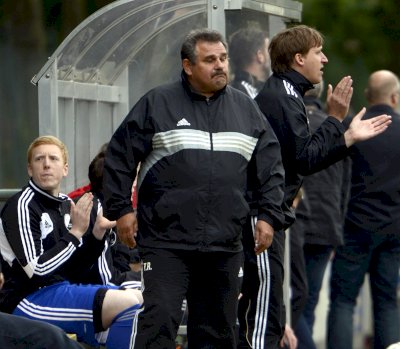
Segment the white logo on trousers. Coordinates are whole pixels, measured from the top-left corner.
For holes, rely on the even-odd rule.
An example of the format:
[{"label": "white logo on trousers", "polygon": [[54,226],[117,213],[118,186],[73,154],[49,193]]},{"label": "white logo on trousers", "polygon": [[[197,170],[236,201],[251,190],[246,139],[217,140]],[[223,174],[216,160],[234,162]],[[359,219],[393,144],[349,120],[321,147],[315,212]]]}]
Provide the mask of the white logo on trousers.
[{"label": "white logo on trousers", "polygon": [[150,271],[152,270],[151,266],[151,262],[144,262],[143,265],[143,271]]}]

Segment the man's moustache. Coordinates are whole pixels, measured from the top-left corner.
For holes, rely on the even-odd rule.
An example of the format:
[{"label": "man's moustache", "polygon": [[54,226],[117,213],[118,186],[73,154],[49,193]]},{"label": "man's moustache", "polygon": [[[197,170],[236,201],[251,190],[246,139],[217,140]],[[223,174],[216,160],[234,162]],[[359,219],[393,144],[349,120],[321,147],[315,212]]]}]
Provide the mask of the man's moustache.
[{"label": "man's moustache", "polygon": [[218,71],[214,73],[213,73],[212,77],[218,76],[222,75],[222,76],[226,77],[226,74],[222,71]]}]

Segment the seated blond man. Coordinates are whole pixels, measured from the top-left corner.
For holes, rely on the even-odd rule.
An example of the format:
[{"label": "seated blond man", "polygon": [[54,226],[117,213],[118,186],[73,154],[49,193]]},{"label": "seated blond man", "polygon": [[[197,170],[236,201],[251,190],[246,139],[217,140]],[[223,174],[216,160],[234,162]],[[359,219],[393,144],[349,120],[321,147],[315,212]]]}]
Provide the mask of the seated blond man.
[{"label": "seated blond man", "polygon": [[143,300],[139,290],[124,290],[114,286],[75,284],[71,282],[77,274],[92,266],[96,262],[104,247],[104,233],[115,224],[99,214],[91,233],[85,234],[88,228],[91,210],[93,205],[93,194],[86,193],[76,204],[60,191],[61,180],[68,175],[68,153],[64,144],[54,136],[43,136],[33,140],[27,151],[29,184],[7,201],[0,215],[0,248],[3,259],[7,262],[4,267],[5,284],[0,293],[0,310],[32,319],[41,320],[58,326],[68,333],[76,333],[79,340],[93,346],[106,343],[108,349],[129,347],[132,321]]}]

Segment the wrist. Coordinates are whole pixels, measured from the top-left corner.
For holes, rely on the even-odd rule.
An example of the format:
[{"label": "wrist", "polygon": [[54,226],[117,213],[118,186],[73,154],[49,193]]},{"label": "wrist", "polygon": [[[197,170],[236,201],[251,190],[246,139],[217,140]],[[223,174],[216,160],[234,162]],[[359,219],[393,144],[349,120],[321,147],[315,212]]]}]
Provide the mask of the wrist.
[{"label": "wrist", "polygon": [[95,226],[92,232],[93,236],[98,240],[102,241],[104,237],[107,230],[108,229],[105,229],[99,228]]},{"label": "wrist", "polygon": [[84,232],[82,233],[79,229],[72,227],[73,228],[69,229],[69,233],[76,237],[79,241],[81,239],[84,233]]},{"label": "wrist", "polygon": [[349,129],[345,131],[344,135],[345,143],[347,147],[348,148],[354,144],[355,142],[356,144],[356,140],[352,131],[350,127]]}]

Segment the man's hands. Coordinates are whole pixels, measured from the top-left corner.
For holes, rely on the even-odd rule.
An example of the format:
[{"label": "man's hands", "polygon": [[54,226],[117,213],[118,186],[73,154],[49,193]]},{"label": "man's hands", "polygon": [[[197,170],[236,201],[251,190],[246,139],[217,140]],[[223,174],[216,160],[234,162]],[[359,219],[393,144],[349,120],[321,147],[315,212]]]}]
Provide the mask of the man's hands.
[{"label": "man's hands", "polygon": [[327,111],[328,115],[333,116],[341,122],[348,114],[349,107],[353,92],[353,88],[352,85],[353,81],[350,76],[345,76],[336,86],[334,90],[331,84],[328,85],[327,94],[327,102],[326,100],[327,107]]},{"label": "man's hands", "polygon": [[[385,114],[366,120],[362,120],[362,117],[365,113],[365,107],[353,118],[348,130],[344,134],[346,146],[349,147],[357,142],[369,139],[385,131],[391,122],[391,117]],[[345,76],[337,85],[334,90],[330,84],[328,85],[327,96],[327,109],[328,115],[332,116],[341,122],[347,116],[353,92],[353,88],[352,85],[353,81],[350,76]]]},{"label": "man's hands", "polygon": [[70,233],[74,235],[77,239],[81,239],[84,234],[87,230],[89,225],[90,219],[90,215],[93,205],[93,193],[85,193],[79,200],[76,204],[71,200],[71,209],[70,213],[72,224],[70,231]]},{"label": "man's hands", "polygon": [[285,345],[290,349],[296,349],[298,344],[298,341],[296,336],[292,328],[287,324],[285,326],[285,330],[284,335],[280,342],[280,347],[284,349]]},{"label": "man's hands", "polygon": [[135,239],[137,230],[137,220],[134,212],[131,212],[126,214],[118,219],[116,224],[118,237],[120,238],[121,242],[132,248],[136,246],[136,243]]},{"label": "man's hands", "polygon": [[348,129],[344,134],[346,146],[349,147],[354,144],[354,143],[372,138],[380,134],[385,131],[392,121],[390,115],[383,114],[366,120],[362,120],[362,118],[365,113],[366,109],[362,108],[360,112],[355,116],[350,124]]},{"label": "man's hands", "polygon": [[272,243],[273,238],[274,234],[274,230],[272,226],[266,222],[258,219],[255,228],[254,236],[255,246],[255,250],[254,248],[256,255],[257,255],[261,253],[268,248],[269,248]]}]

